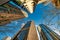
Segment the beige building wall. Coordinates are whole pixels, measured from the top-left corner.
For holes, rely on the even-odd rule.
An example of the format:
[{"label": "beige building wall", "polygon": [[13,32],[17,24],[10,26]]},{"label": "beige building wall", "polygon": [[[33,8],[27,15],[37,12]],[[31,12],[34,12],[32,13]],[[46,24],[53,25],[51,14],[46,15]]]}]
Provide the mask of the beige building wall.
[{"label": "beige building wall", "polygon": [[31,24],[28,35],[27,40],[38,40],[38,37],[35,25],[33,21],[32,20]]}]

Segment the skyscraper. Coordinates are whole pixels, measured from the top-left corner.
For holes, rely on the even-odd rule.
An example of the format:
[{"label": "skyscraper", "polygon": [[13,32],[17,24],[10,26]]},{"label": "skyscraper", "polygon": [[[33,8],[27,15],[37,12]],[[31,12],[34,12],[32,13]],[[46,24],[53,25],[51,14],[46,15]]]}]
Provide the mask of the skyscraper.
[{"label": "skyscraper", "polygon": [[[10,23],[11,21],[13,21],[13,20],[21,19],[22,18],[28,17],[28,14],[26,12],[20,9],[20,10],[19,9],[16,9],[14,7],[15,11],[11,8],[12,12],[10,11],[10,13],[6,10],[7,9],[1,6],[0,6],[0,25],[4,25],[4,24]],[[15,11],[16,11],[16,12]],[[15,13],[14,13],[15,12]]]},{"label": "skyscraper", "polygon": [[33,21],[30,21],[26,23],[23,28],[19,31],[18,32],[14,37],[13,40],[38,40],[38,37],[35,25]]}]

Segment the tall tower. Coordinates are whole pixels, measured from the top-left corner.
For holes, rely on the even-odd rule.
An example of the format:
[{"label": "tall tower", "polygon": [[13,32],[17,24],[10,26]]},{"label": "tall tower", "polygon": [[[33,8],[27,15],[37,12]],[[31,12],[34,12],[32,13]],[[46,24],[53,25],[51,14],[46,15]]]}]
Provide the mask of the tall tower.
[{"label": "tall tower", "polygon": [[[28,17],[28,14],[26,12],[20,9],[20,10],[16,8],[14,8],[14,10],[13,9],[11,9],[12,10],[12,12],[10,11],[10,13],[8,13],[8,11],[6,10],[6,8],[0,6],[0,25],[4,25],[10,23],[10,22],[18,19],[22,19],[22,18]],[[15,10],[15,11],[14,11]]]},{"label": "tall tower", "polygon": [[38,40],[38,37],[35,25],[33,21],[28,21],[30,22],[27,22],[19,32],[14,36],[13,40]]},{"label": "tall tower", "polygon": [[30,26],[28,35],[27,40],[38,40],[38,38],[36,28],[34,22],[32,21]]}]

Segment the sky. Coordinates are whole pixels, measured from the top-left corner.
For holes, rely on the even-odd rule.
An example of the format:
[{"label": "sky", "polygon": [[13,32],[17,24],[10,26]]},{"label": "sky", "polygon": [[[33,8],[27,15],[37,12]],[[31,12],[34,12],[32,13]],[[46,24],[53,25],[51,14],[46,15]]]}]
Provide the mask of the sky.
[{"label": "sky", "polygon": [[[43,14],[46,17],[47,16],[48,18],[52,18],[52,17],[49,17],[51,15],[47,16],[47,14],[52,14],[53,17],[53,13],[49,11],[52,10],[53,11],[53,9],[57,11],[56,8],[52,5],[52,3],[50,3],[48,5],[45,5],[42,3],[35,6],[35,8],[34,8],[34,12],[31,14],[30,13],[27,13],[28,14],[28,17],[27,18],[22,19],[23,20],[26,22],[26,21],[28,21],[28,20],[33,20],[35,22],[36,25],[39,25],[39,24],[44,23],[44,20],[46,20],[43,18]],[[18,7],[19,9],[23,9],[12,2],[9,2],[10,4],[13,4],[13,6],[15,6]],[[46,23],[48,23],[47,21]],[[26,10],[25,10],[26,11]],[[54,11],[55,12],[55,11]],[[20,19],[21,20],[21,19]]]},{"label": "sky", "polygon": [[[56,16],[54,17],[55,13],[57,13],[60,12],[60,10],[56,10],[56,8],[53,6],[52,3],[49,3],[48,5],[44,5],[42,2],[41,4],[38,4],[35,6],[35,8],[34,8],[34,12],[31,14],[31,13],[27,13],[28,14],[28,17],[27,18],[19,19],[19,20],[13,21],[11,23],[7,24],[7,25],[13,26],[13,24],[15,24],[15,26],[19,26],[20,25],[21,26],[21,24],[31,20],[33,20],[35,24],[36,25],[42,24],[45,23],[45,24],[48,24],[49,20],[51,19],[51,22],[50,23],[52,23],[52,22],[55,23],[55,21],[57,20]],[[22,9],[22,8],[14,4],[13,2],[9,2],[15,6],[17,6],[19,9]],[[42,17],[44,16],[45,18]],[[53,19],[51,19],[52,17]],[[17,23],[18,25],[16,25]],[[46,19],[48,19],[46,20]],[[54,18],[53,18],[54,17]]]},{"label": "sky", "polygon": [[[34,11],[31,15],[30,13],[29,15],[26,19],[25,17],[25,21],[28,20],[33,20],[37,26],[38,25],[41,24],[43,20],[44,20],[46,19],[42,18],[43,16],[41,15],[46,15],[46,13],[44,12],[47,10],[49,10],[53,8],[48,6],[52,5],[50,4],[46,6],[42,5],[44,4],[39,4],[37,5],[36,6]],[[49,12],[48,11],[48,13],[49,13]],[[45,10],[45,11],[44,11],[44,10]]]},{"label": "sky", "polygon": [[[8,24],[2,27],[6,27],[5,26],[9,28],[7,29],[13,30],[15,32],[13,33],[5,32],[5,34],[2,34],[3,32],[0,33],[0,38],[3,39],[1,38],[7,36],[11,36],[11,37],[20,29],[22,24],[30,20],[33,20],[36,26],[37,25],[44,23],[45,19],[44,20],[43,15],[47,18],[48,18],[46,24],[51,17],[52,19],[53,14],[48,10],[52,10],[52,12],[54,8],[55,9],[50,2],[47,6],[44,6],[44,4],[40,4],[36,5],[36,6],[33,13],[32,14],[28,13],[27,12],[28,16],[29,17],[21,19],[14,21],[10,21],[12,22]],[[4,30],[5,29],[0,26],[0,30]],[[58,19],[54,18],[53,22],[54,24],[55,20],[56,20]],[[50,16],[48,16],[47,13],[50,14],[52,15]],[[60,11],[60,10],[57,10],[54,12],[59,11]],[[20,7],[19,6],[19,8],[20,8]],[[46,16],[47,16],[48,17],[46,17]],[[51,23],[52,23],[52,22],[51,21]],[[54,27],[53,26],[53,28],[54,28]]]}]

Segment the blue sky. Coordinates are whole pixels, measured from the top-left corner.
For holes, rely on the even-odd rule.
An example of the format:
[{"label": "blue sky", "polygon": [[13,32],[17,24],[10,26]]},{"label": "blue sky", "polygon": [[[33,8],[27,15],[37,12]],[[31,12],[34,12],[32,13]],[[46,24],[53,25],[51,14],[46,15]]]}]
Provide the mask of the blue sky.
[{"label": "blue sky", "polygon": [[[42,15],[48,16],[46,15],[48,14],[46,13],[51,14],[53,13],[49,12],[49,10],[52,10],[56,8],[52,6],[52,3],[49,3],[46,7],[44,4],[40,4],[36,5],[36,6],[33,13],[31,14],[27,13],[28,15],[28,17],[21,20],[27,21],[28,20],[33,20],[35,23],[37,25],[43,22],[43,20],[45,20]],[[22,8],[18,6],[12,2],[9,3],[14,5],[12,6],[15,6],[19,8],[20,9]],[[25,11],[26,11],[26,10],[25,9]]]},{"label": "blue sky", "polygon": [[[56,8],[52,5],[52,3],[49,3],[48,5],[44,5],[43,3],[36,5],[36,7],[35,7],[34,12],[31,14],[30,13],[27,13],[28,14],[28,17],[23,19],[20,19],[20,23],[24,23],[24,22],[27,22],[28,20],[33,20],[35,22],[36,25],[42,24],[41,23],[44,23],[44,21],[45,19],[43,18],[43,14],[46,17],[47,16],[48,18],[51,18],[53,16],[54,13],[52,13],[54,9],[54,12],[58,12],[58,10],[56,10]],[[18,7],[19,9],[22,9],[22,8],[11,1],[8,3],[16,7]],[[47,14],[52,14],[52,16],[49,15],[48,17]],[[24,20],[24,22],[21,22],[21,20]],[[13,25],[12,23],[11,25]],[[14,22],[15,23],[16,21]],[[17,21],[19,21],[17,20]],[[24,9],[23,9],[24,10]],[[25,10],[26,11],[26,10]],[[51,11],[52,10],[52,11]],[[56,10],[56,11],[55,10]],[[60,11],[60,10],[59,10]],[[47,23],[47,22],[46,23]]]},{"label": "blue sky", "polygon": [[48,10],[52,9],[52,8],[48,6],[52,6],[50,4],[46,6],[42,5],[44,4],[39,4],[37,5],[36,6],[34,12],[31,14],[29,14],[28,18],[25,18],[25,21],[29,20],[33,20],[37,26],[38,25],[42,23],[41,22],[45,19],[41,18],[44,16],[41,15],[46,15],[44,10]]},{"label": "blue sky", "polygon": [[[44,16],[47,16],[48,19],[51,18],[52,16],[49,17],[49,16],[47,16],[47,12],[48,14],[52,14],[51,12],[49,12],[49,10],[53,10],[53,9],[56,9],[52,5],[51,3],[46,6],[44,6],[43,4],[38,4],[38,5],[36,5],[34,12],[32,14],[28,13],[28,17],[27,18],[21,19],[15,21],[11,21],[12,22],[6,25],[7,27],[10,28],[10,30],[13,30],[14,31],[14,33],[5,32],[5,34],[3,34],[0,32],[0,38],[5,37],[5,36],[11,36],[12,37],[16,31],[17,32],[21,28],[21,24],[33,19],[32,20],[35,22],[36,25],[38,25],[41,24],[42,22],[44,23],[44,21],[45,19],[43,18],[43,14]],[[54,18],[53,22],[55,22],[56,18]],[[0,26],[0,30],[2,30]],[[16,27],[15,29],[14,27]],[[2,26],[5,27],[5,26]],[[5,29],[5,28],[2,28]],[[20,7],[19,7],[20,8]],[[60,10],[59,10],[60,11]],[[47,23],[47,22],[46,22]],[[11,28],[10,28],[11,27]]]}]

